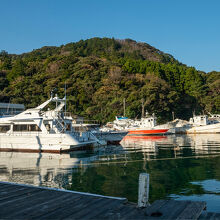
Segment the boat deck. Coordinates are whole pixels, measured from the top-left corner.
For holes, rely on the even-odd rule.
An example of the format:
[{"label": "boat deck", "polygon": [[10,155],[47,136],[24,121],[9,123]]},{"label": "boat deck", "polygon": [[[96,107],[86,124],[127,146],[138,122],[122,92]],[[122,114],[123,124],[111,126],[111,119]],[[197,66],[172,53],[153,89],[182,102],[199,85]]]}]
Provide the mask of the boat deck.
[{"label": "boat deck", "polygon": [[64,190],[52,189],[27,185],[16,184],[12,183],[0,182],[0,219],[197,219],[197,218],[201,219],[220,218],[220,214],[217,213],[203,212],[206,205],[205,202],[179,201],[169,200],[159,200],[153,203],[152,205],[142,209],[138,208],[136,204],[130,203],[124,198],[110,197],[92,194]]}]

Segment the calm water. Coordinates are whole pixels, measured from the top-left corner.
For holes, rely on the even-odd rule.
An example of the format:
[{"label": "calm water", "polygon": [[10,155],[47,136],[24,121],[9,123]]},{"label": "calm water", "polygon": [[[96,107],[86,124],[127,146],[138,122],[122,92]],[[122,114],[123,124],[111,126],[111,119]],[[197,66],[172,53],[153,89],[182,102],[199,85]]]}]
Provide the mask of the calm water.
[{"label": "calm water", "polygon": [[66,189],[100,194],[112,196],[126,197],[130,201],[137,202],[138,182],[138,177],[141,172],[146,172],[150,174],[150,202],[159,199],[196,200],[207,201],[207,211],[220,212],[220,135],[190,135],[159,137],[152,137],[139,138],[125,137],[120,145],[103,147],[90,152],[77,152],[69,154],[47,154],[7,152],[0,152],[0,180],[5,181]]}]

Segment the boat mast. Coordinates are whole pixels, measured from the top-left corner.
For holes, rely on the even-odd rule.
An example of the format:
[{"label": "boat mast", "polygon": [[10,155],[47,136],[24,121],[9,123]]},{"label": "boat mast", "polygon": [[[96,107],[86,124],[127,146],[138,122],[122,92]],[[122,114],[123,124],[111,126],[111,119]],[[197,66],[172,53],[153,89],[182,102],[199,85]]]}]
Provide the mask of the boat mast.
[{"label": "boat mast", "polygon": [[142,100],[142,118],[144,118],[144,112],[145,114],[144,107],[144,98],[142,98],[141,102]]},{"label": "boat mast", "polygon": [[125,117],[125,97],[123,100],[123,104],[124,114],[123,116]]},{"label": "boat mast", "polygon": [[66,115],[66,108],[67,110],[66,101],[66,80],[65,83],[65,117]]}]

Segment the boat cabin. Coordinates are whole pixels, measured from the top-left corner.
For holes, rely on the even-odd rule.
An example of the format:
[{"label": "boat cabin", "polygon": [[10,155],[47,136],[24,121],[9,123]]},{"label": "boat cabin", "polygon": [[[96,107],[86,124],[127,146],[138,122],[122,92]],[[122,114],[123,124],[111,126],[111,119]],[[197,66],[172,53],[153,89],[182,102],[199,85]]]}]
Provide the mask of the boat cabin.
[{"label": "boat cabin", "polygon": [[[30,133],[39,132],[47,134],[50,133],[58,133],[71,132],[73,131],[72,126],[72,121],[68,114],[64,114],[62,109],[65,104],[65,99],[59,99],[56,95],[53,99],[53,97],[39,106],[35,108],[26,110],[21,113],[14,116],[0,118],[0,133],[11,133],[9,134],[20,132]],[[42,110],[51,102],[56,102],[56,108],[53,110],[48,109],[47,111]]]},{"label": "boat cabin", "polygon": [[201,115],[197,116],[194,116],[192,119],[191,117],[189,123],[195,125],[195,126],[199,126],[208,125],[209,124],[208,117],[207,115]]},{"label": "boat cabin", "polygon": [[141,125],[144,127],[155,127],[156,125],[156,118],[152,116],[153,117],[143,118],[141,120]]},{"label": "boat cabin", "polygon": [[144,127],[149,127],[151,128],[156,126],[157,124],[156,118],[157,119],[154,114],[152,116],[148,114],[150,113],[146,112],[146,116],[142,118],[141,119],[141,126]]}]

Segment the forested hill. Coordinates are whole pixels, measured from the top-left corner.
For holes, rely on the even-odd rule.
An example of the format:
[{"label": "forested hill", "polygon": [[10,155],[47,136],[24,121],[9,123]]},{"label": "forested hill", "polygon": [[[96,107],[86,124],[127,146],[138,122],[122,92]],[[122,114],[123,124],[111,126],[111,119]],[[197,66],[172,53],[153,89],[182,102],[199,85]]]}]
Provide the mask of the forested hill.
[{"label": "forested hill", "polygon": [[192,114],[192,112],[199,113],[205,112],[220,113],[220,72],[212,72],[208,73],[200,72],[179,62],[170,55],[163,52],[145,43],[138,43],[130,39],[122,40],[118,40],[106,38],[94,38],[86,40],[82,40],[76,43],[71,43],[57,47],[44,47],[31,52],[18,55],[9,54],[3,50],[0,54],[0,102],[24,103],[27,108],[36,106],[49,98],[51,89],[58,88],[58,95],[64,96],[65,81],[67,86],[67,93],[68,101],[67,110],[74,114],[83,116],[89,119],[95,119],[104,122],[113,120],[115,115],[119,115],[123,114],[123,99],[126,98],[126,115],[132,118],[141,116],[141,104],[143,99],[144,101],[146,110],[150,113],[155,113],[160,121],[170,120],[173,111],[178,118],[188,119]]}]

